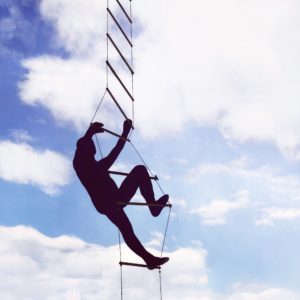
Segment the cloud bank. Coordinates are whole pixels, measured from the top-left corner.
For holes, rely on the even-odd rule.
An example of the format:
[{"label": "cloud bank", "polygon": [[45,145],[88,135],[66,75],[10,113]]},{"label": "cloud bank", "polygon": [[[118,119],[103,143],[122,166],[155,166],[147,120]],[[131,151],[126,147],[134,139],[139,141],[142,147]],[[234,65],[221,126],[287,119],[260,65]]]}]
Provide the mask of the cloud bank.
[{"label": "cloud bank", "polygon": [[201,206],[202,207],[192,209],[190,212],[192,214],[198,215],[201,217],[203,224],[210,225],[219,225],[227,223],[227,216],[230,212],[242,209],[247,208],[248,204],[248,191],[240,191],[235,195],[234,199],[230,201],[222,199],[217,199],[210,202],[209,204]]},{"label": "cloud bank", "polygon": [[[277,146],[283,154],[292,159],[300,159],[299,149],[300,143],[299,131],[300,127],[300,104],[298,100],[300,94],[298,69],[294,67],[299,61],[298,52],[300,41],[300,36],[298,31],[299,5],[296,1],[290,0],[283,2],[278,0],[254,1],[249,0],[241,2],[234,0],[227,1],[225,6],[222,0],[206,1],[191,0],[187,2],[168,0],[163,3],[156,1],[144,3],[133,3],[139,33],[136,38],[134,51],[136,71],[135,83],[136,107],[136,118],[138,127],[145,136],[152,137],[175,133],[190,125],[200,126],[204,124],[218,127],[226,139],[239,142],[252,141],[270,142]],[[105,6],[100,1],[82,1],[42,0],[40,8],[42,17],[53,24],[57,34],[55,38],[57,45],[64,47],[70,54],[70,59],[60,59],[56,57],[37,57],[23,61],[28,74],[21,85],[21,99],[27,103],[38,103],[48,108],[57,120],[71,122],[78,128],[89,121],[89,116],[96,105],[96,100],[105,85],[104,68],[98,63],[104,61],[105,51],[104,47],[105,13]],[[80,90],[77,96],[79,82]]]},{"label": "cloud bank", "polygon": [[[87,243],[75,237],[63,236],[53,238],[45,236],[36,230],[25,226],[9,227],[0,226],[0,233],[1,244],[0,249],[0,293],[1,299],[14,300],[24,299],[67,300],[76,300],[81,299],[92,300],[99,299],[103,300],[116,299],[120,296],[120,285],[118,259],[118,245],[106,247]],[[294,292],[278,288],[272,288],[260,285],[247,285],[239,283],[234,286],[230,294],[219,294],[214,292],[207,287],[208,279],[208,270],[206,264],[206,252],[198,242],[191,247],[180,248],[166,254],[170,255],[170,261],[163,269],[163,279],[164,299],[200,300],[268,300],[285,299],[294,300],[298,299]],[[125,268],[124,273],[124,295],[130,299],[142,299],[153,300],[159,298],[158,272],[137,268]],[[130,260],[135,261],[133,255],[125,250],[125,254]]]},{"label": "cloud bank", "polygon": [[[209,183],[214,184],[220,180],[224,183],[224,187],[221,187],[222,194],[228,194],[228,188],[233,194],[237,189],[241,189],[231,201],[224,199],[213,199],[212,201],[191,209],[190,213],[200,216],[203,222],[210,225],[225,224],[227,219],[228,214],[232,211],[247,208],[249,212],[254,211],[256,225],[273,225],[279,222],[295,221],[299,220],[300,212],[299,200],[300,190],[300,178],[295,174],[281,174],[275,169],[267,166],[251,167],[249,162],[246,157],[224,163],[209,163],[196,166],[187,171],[184,177],[186,183],[194,185],[195,189]],[[201,194],[201,188],[198,193]]]},{"label": "cloud bank", "polygon": [[[120,293],[119,264],[119,252],[118,245],[107,247],[87,243],[75,237],[65,236],[54,238],[47,237],[34,229],[23,226],[7,227],[1,226],[0,231],[0,237],[2,242],[0,248],[1,257],[0,272],[2,279],[0,283],[1,295],[7,295],[3,299],[59,299],[117,299]],[[168,254],[171,258],[169,265],[164,268],[164,273],[166,285],[166,289],[180,289],[184,286],[197,286],[207,282],[206,251],[199,246],[181,248]],[[128,298],[155,299],[159,296],[159,287],[157,279],[158,275],[156,271],[132,268],[124,268],[124,292]],[[137,261],[133,254],[126,249],[123,244],[123,255],[130,261]]]},{"label": "cloud bank", "polygon": [[8,140],[0,141],[0,176],[3,180],[20,184],[27,184],[36,186],[46,193],[52,195],[58,192],[60,188],[69,183],[71,175],[71,166],[69,161],[67,158],[60,154],[50,150],[44,150],[40,151],[33,148],[28,144],[24,142],[16,143]]}]

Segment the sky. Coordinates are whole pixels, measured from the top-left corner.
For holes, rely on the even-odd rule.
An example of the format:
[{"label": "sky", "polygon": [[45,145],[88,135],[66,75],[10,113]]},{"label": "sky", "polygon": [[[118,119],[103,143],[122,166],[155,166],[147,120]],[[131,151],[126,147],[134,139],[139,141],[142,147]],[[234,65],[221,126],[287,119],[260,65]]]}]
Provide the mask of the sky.
[{"label": "sky", "polygon": [[[106,78],[106,0],[0,0],[0,200],[0,298],[7,300],[27,299],[68,300],[118,299],[120,294],[119,251],[117,230],[104,216],[97,213],[71,166],[77,139],[85,133],[108,83],[128,116],[134,119],[135,128],[131,140],[159,180],[173,205],[164,253],[171,259],[162,269],[163,299],[200,300],[300,300],[300,261],[298,257],[300,250],[300,100],[300,56],[300,4],[298,0],[174,0],[132,1],[133,29],[134,115],[131,102],[111,75]],[[159,254],[168,215],[166,208],[159,218],[152,218],[146,207],[127,207],[126,211],[140,240],[153,253]],[[146,269],[124,268],[124,299],[159,299],[158,273]],[[123,117],[106,94],[95,119],[115,132],[121,132]],[[113,169],[127,171],[142,162],[128,143]],[[131,92],[131,78],[119,57],[110,46],[109,59]],[[108,29],[129,61],[131,54],[124,39],[110,20]],[[108,153],[117,138],[103,133],[99,138],[103,154]],[[110,7],[128,34],[128,24],[115,2],[110,0]],[[122,244],[124,260],[135,262],[141,261]],[[129,1],[122,0],[125,9],[129,12]],[[156,196],[160,197],[161,191],[155,186]],[[135,200],[144,201],[138,193]],[[119,185],[122,177],[114,177]]]}]

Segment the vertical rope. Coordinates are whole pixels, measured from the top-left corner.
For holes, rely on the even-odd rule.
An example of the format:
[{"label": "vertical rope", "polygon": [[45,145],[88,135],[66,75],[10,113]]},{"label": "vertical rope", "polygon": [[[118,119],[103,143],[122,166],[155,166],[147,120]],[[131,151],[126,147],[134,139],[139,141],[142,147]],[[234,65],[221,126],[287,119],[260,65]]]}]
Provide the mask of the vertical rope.
[{"label": "vertical rope", "polygon": [[161,251],[161,257],[162,257],[164,249],[166,238],[168,228],[170,219],[171,211],[172,206],[171,208],[170,206],[167,220],[167,223],[165,229],[164,237]]},{"label": "vertical rope", "polygon": [[[131,78],[131,89],[132,95],[134,98],[134,76],[132,73]],[[131,42],[133,45],[133,22],[132,22],[130,26],[130,32]],[[134,102],[132,102],[132,120],[134,126],[135,113],[134,108]],[[134,69],[133,60],[133,47],[131,47],[131,68]],[[130,0],[130,19],[133,21],[132,18],[132,4]]]},{"label": "vertical rope", "polygon": [[[123,271],[121,263],[120,266],[120,274],[121,290],[121,300],[123,300]],[[121,239],[120,232],[118,229],[118,233],[119,247],[119,251],[120,263],[122,260],[122,254]]]},{"label": "vertical rope", "polygon": [[97,142],[98,148],[100,152],[101,157],[103,158],[103,154],[101,148],[97,135],[94,136],[96,136],[96,140]]},{"label": "vertical rope", "polygon": [[[140,159],[147,169],[152,177],[155,177],[155,175],[154,175],[149,167],[138,151],[136,147],[135,147],[131,141],[128,143],[130,143],[132,147],[135,151],[139,157]],[[155,181],[156,183],[160,190],[161,190],[162,194],[165,194],[161,186],[160,185],[156,179]]]},{"label": "vertical rope", "polygon": [[[106,61],[108,61],[109,55],[109,44],[107,35],[106,36]],[[109,29],[109,20],[108,9],[107,11],[106,20],[107,26],[106,31],[108,32],[106,32],[108,35]],[[106,64],[105,63],[106,67],[106,88],[108,88],[108,65]],[[107,10],[109,7],[109,0],[107,0]]]},{"label": "vertical rope", "polygon": [[[90,123],[93,123],[94,120],[97,114],[97,113],[101,106],[103,101],[106,94],[106,89],[102,97],[100,102],[99,103],[97,108],[94,114],[93,118],[92,118]],[[95,135],[96,137],[97,145],[100,152],[102,158],[103,158],[103,154],[101,148],[97,135]]]},{"label": "vertical rope", "polygon": [[161,270],[159,270],[159,280],[160,294],[160,300],[162,300],[162,281]]},{"label": "vertical rope", "polygon": [[105,88],[105,91],[98,105],[92,118],[90,122],[91,123],[93,123],[94,120],[97,114],[97,113],[101,106],[107,91]]}]

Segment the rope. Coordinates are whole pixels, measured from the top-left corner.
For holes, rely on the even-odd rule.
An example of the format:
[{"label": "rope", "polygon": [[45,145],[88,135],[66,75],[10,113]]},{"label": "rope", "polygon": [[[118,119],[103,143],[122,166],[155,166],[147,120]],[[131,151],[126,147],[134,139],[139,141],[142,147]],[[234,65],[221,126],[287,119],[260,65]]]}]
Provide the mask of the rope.
[{"label": "rope", "polygon": [[[120,273],[121,289],[121,300],[123,300],[123,271],[121,263],[120,266]],[[121,241],[120,230],[118,230],[118,234],[119,248],[119,253],[120,261],[122,261],[122,252]]]},{"label": "rope", "polygon": [[95,135],[96,137],[96,139],[98,147],[99,150],[102,158],[103,160],[103,155],[99,141],[97,135]]},{"label": "rope", "polygon": [[[94,120],[97,114],[97,113],[101,106],[107,91],[105,88],[105,91],[100,101],[96,110],[90,123],[93,123]],[[103,154],[101,148],[97,135],[95,135],[98,147],[99,150],[102,158],[103,158]]]},{"label": "rope", "polygon": [[159,270],[159,280],[160,294],[160,300],[162,300],[162,281],[161,270]]},{"label": "rope", "polygon": [[[108,12],[109,4],[109,0],[107,0],[107,11],[106,18],[107,32],[106,32],[108,35],[109,27],[109,17]],[[106,34],[106,61],[108,61],[109,51],[109,46],[108,37]],[[106,64],[105,63],[106,67],[106,88],[108,88],[108,65]]]},{"label": "rope", "polygon": [[[134,125],[135,122],[134,121],[135,117],[134,112],[134,102],[132,102],[132,124]],[[132,74],[131,81],[131,85],[132,95],[134,98],[134,83],[133,76]],[[133,26],[131,22],[130,31],[131,42],[133,45]],[[131,68],[134,69],[133,60],[133,47],[131,47]],[[132,21],[132,4],[130,0],[130,18]]]},{"label": "rope", "polygon": [[161,257],[162,257],[164,249],[166,238],[168,228],[170,219],[171,212],[171,208],[170,206],[167,220],[167,223],[165,229],[164,237],[161,251]]},{"label": "rope", "polygon": [[105,88],[105,91],[99,103],[93,116],[90,122],[91,123],[93,122],[97,114],[97,113],[101,106],[107,91]]},{"label": "rope", "polygon": [[[155,177],[155,175],[154,175],[149,167],[137,149],[130,140],[129,143],[130,143],[132,147],[135,151],[144,165],[147,169],[152,177]],[[161,190],[162,194],[165,194],[161,186],[158,182],[157,180],[155,181],[160,190]]]},{"label": "rope", "polygon": [[[170,206],[169,211],[167,221],[166,227],[165,228],[164,237],[161,250],[161,257],[162,257],[164,249],[166,238],[167,233],[170,219],[171,212],[171,208]],[[163,298],[162,289],[162,281],[161,268],[159,271],[159,277],[160,293],[160,300],[164,299]]]}]

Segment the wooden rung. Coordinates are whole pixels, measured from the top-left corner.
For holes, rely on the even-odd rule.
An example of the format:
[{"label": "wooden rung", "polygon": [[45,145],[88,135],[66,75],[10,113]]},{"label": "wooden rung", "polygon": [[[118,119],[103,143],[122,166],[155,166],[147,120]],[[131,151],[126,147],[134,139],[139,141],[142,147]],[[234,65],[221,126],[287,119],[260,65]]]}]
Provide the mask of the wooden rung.
[{"label": "wooden rung", "polygon": [[129,139],[122,136],[109,130],[102,127],[103,130],[108,133],[115,136],[120,138],[124,141],[126,141],[130,142],[130,140]]},{"label": "wooden rung", "polygon": [[127,13],[123,6],[122,5],[119,1],[120,0],[116,0],[120,7],[123,12],[131,24],[132,24],[132,21],[130,17]]},{"label": "wooden rung", "polygon": [[160,207],[167,207],[171,208],[172,206],[172,204],[168,203],[164,205],[162,205],[155,203],[147,204],[149,203],[139,202],[117,202],[117,205],[128,205],[139,206],[143,206]]},{"label": "wooden rung", "polygon": [[[126,176],[130,174],[128,173],[116,171],[109,171],[110,174],[119,175]],[[158,178],[155,174],[155,176],[149,176],[150,179],[154,180],[158,180]]]},{"label": "wooden rung", "polygon": [[114,21],[117,26],[127,41],[132,48],[133,46],[131,42],[122,28],[112,13],[108,7],[107,10],[111,17]]},{"label": "wooden rung", "polygon": [[[118,108],[126,120],[128,120],[128,119],[125,113],[121,107],[112,93],[109,88],[106,88],[107,91]],[[132,128],[133,129],[134,129],[133,125]]]},{"label": "wooden rung", "polygon": [[134,98],[133,97],[128,90],[120,78],[117,74],[116,72],[113,68],[109,62],[110,61],[106,61],[106,63],[109,68],[114,75],[117,79],[123,88],[131,99],[133,102],[134,100]]},{"label": "wooden rung", "polygon": [[[120,266],[126,265],[127,266],[142,267],[147,268],[149,267],[145,264],[132,263],[126,262],[119,262]],[[157,266],[152,269],[161,269],[161,266]]]},{"label": "wooden rung", "polygon": [[133,76],[134,72],[133,70],[129,64],[126,59],[123,55],[119,48],[118,48],[116,44],[108,33],[106,34],[108,39],[109,39],[111,43],[119,54],[122,59],[130,71]]}]

